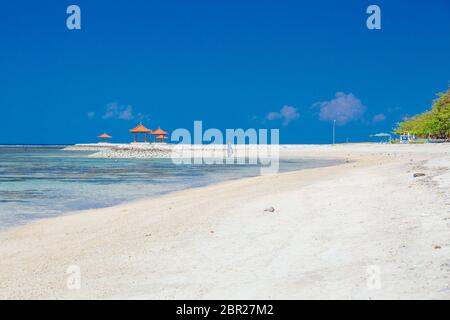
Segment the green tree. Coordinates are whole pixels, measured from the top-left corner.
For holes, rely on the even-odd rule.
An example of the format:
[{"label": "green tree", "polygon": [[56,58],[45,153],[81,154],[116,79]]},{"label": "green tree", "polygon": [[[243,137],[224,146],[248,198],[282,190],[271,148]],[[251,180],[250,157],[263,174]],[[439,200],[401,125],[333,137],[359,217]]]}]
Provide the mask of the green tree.
[{"label": "green tree", "polygon": [[397,127],[393,130],[397,134],[402,134],[408,132],[416,135],[420,137],[437,136],[441,136],[450,137],[450,85],[449,88],[446,92],[439,93],[437,94],[438,98],[434,101],[431,110],[425,112],[421,114],[408,118],[397,124]]}]

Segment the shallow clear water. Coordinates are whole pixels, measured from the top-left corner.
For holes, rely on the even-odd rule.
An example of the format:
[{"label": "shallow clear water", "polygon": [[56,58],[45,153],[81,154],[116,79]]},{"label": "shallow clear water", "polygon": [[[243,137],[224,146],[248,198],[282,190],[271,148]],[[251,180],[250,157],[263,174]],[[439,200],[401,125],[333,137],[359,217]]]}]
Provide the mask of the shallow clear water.
[{"label": "shallow clear water", "polygon": [[[110,206],[130,200],[158,195],[169,192],[226,180],[259,175],[260,167],[256,165],[175,165],[168,159],[155,159],[137,160],[88,158],[90,152],[74,151],[64,151],[59,147],[34,147],[29,146],[15,147],[1,146],[0,151],[0,229],[38,219],[62,214],[69,211]],[[280,171],[286,171],[331,165],[337,162],[332,160],[307,160],[280,161]]]}]

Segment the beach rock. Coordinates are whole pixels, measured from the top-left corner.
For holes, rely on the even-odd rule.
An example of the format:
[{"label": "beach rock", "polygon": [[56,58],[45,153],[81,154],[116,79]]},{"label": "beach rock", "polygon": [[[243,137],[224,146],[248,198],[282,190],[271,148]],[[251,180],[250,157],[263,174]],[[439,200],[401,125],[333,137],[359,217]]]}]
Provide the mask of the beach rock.
[{"label": "beach rock", "polygon": [[434,245],[433,248],[436,249],[441,249],[441,246],[439,245]]},{"label": "beach rock", "polygon": [[274,212],[275,210],[275,208],[271,206],[272,207],[269,207],[265,209],[264,210],[264,211],[269,212]]},{"label": "beach rock", "polygon": [[423,173],[414,173],[413,176],[414,178],[424,176],[426,175]]}]

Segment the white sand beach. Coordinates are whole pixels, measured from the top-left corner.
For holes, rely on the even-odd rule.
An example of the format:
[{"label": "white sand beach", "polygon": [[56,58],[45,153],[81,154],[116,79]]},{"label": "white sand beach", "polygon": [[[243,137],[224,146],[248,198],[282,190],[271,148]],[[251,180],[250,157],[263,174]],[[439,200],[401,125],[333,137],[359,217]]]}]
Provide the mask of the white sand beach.
[{"label": "white sand beach", "polygon": [[[39,221],[0,232],[0,299],[101,299],[105,298],[146,299],[450,299],[450,144],[403,145],[345,144],[335,146],[325,145],[286,146],[281,148],[281,157],[324,157],[350,159],[345,163],[334,166],[241,179],[173,193],[102,209],[90,210]],[[80,267],[80,289],[68,289],[66,269],[74,265]],[[379,270],[379,286],[367,285],[373,275],[370,270]],[[414,173],[426,174],[413,178]],[[270,207],[275,208],[273,212],[264,210]]]}]

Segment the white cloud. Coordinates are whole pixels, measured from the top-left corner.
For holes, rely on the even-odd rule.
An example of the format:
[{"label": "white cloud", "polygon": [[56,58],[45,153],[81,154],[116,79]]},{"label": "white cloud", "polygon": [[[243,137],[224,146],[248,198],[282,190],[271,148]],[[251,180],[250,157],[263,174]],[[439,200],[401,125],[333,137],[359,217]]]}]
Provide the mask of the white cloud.
[{"label": "white cloud", "polygon": [[338,125],[343,125],[351,121],[357,120],[361,118],[366,108],[359,99],[355,97],[352,93],[346,94],[342,92],[337,92],[334,99],[328,101],[318,102],[313,105],[320,108],[319,119],[322,121],[331,121],[336,120]]},{"label": "white cloud", "polygon": [[118,119],[129,120],[134,118],[133,111],[133,110],[132,106],[128,105],[125,109],[121,110],[118,115]]},{"label": "white cloud", "polygon": [[290,122],[295,120],[299,118],[301,116],[300,115],[295,107],[286,105],[279,110],[281,111],[274,112],[270,112],[266,115],[266,119],[270,121],[282,119],[282,124],[283,126],[287,126]]},{"label": "white cloud", "polygon": [[281,118],[281,114],[278,112],[269,112],[266,117],[268,121],[269,120],[272,121],[272,120],[276,120]]},{"label": "white cloud", "polygon": [[130,120],[134,118],[133,113],[133,109],[131,105],[125,106],[120,105],[116,102],[114,102],[107,105],[105,114],[103,115],[103,119],[115,119]]},{"label": "white cloud", "polygon": [[121,105],[120,105],[116,102],[112,102],[114,103],[109,103],[106,108],[106,111],[103,116],[103,119],[110,119],[131,120],[137,118],[140,120],[149,120],[149,116],[147,114],[139,113],[135,113],[132,106],[130,105],[125,106]]},{"label": "white cloud", "polygon": [[372,122],[374,123],[378,123],[386,120],[386,116],[382,113],[378,114],[377,114],[373,117]]},{"label": "white cloud", "polygon": [[150,121],[150,116],[146,114],[138,113],[136,117],[138,119],[141,121]]}]

